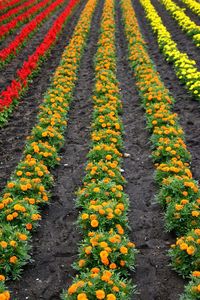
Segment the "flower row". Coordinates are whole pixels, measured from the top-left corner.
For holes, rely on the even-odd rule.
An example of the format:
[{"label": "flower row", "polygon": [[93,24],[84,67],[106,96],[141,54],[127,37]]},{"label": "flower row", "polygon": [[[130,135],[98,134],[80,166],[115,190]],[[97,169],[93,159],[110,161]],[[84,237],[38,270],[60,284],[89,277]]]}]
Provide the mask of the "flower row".
[{"label": "flower row", "polygon": [[47,7],[52,0],[45,0],[41,1],[18,16],[14,17],[16,18],[11,19],[11,21],[5,24],[0,25],[0,40],[2,40],[8,35],[14,31],[22,25],[28,22],[32,19],[34,18],[34,16],[44,9],[46,7]]},{"label": "flower row", "polygon": [[55,1],[48,7],[35,18],[27,24],[15,38],[15,39],[8,44],[6,48],[2,49],[0,52],[0,68],[4,66],[6,64],[13,58],[17,55],[22,48],[25,47],[27,40],[30,39],[35,32],[38,31],[41,26],[53,12],[55,12],[64,2],[64,0],[58,0],[56,1]]},{"label": "flower row", "polygon": [[88,161],[86,167],[86,175],[83,181],[83,188],[78,191],[77,206],[81,209],[78,219],[78,224],[83,234],[83,238],[79,248],[79,260],[73,265],[79,272],[72,284],[67,291],[63,293],[62,299],[82,300],[103,299],[111,300],[122,299],[130,299],[130,295],[132,291],[131,284],[125,280],[128,270],[133,268],[136,251],[134,244],[130,242],[127,235],[128,225],[127,213],[129,202],[123,186],[125,181],[121,173],[122,147],[122,134],[123,128],[119,114],[122,106],[120,98],[119,87],[116,75],[115,21],[114,7],[115,5],[115,0],[106,0],[104,5],[96,56],[95,57],[95,84],[93,96],[94,107],[91,127],[92,129],[91,137],[92,139],[91,148],[88,154]]},{"label": "flower row", "polygon": [[188,6],[190,10],[193,10],[191,11],[199,16],[200,16],[200,3],[194,0],[181,0],[183,3],[187,5],[187,8]]},{"label": "flower row", "polygon": [[96,0],[89,0],[84,10],[81,15],[69,44],[64,51],[59,65],[52,80],[50,87],[46,93],[38,115],[38,120],[27,141],[22,160],[21,160],[11,178],[7,184],[0,202],[0,208],[1,212],[0,219],[0,228],[1,232],[0,241],[0,254],[1,258],[0,271],[0,296],[6,300],[10,298],[8,290],[6,292],[4,283],[6,276],[12,274],[13,279],[18,277],[23,266],[29,258],[28,252],[30,247],[29,243],[31,236],[31,231],[36,227],[37,223],[41,218],[39,208],[42,204],[46,204],[49,199],[49,190],[53,180],[50,174],[49,169],[59,162],[58,152],[63,143],[64,134],[67,124],[66,118],[69,110],[69,106],[73,98],[73,92],[77,78],[77,73],[85,46],[90,28],[92,16],[97,2]]},{"label": "flower row", "polygon": [[176,43],[172,39],[170,34],[167,30],[157,12],[152,4],[150,0],[140,0],[146,14],[146,17],[149,21],[154,32],[157,36],[157,41],[160,49],[163,53],[167,61],[173,63],[174,68],[177,76],[183,84],[185,84],[186,88],[196,99],[200,100],[200,73],[198,70],[196,62],[188,57],[186,53],[179,51]]},{"label": "flower row", "polygon": [[19,6],[10,10],[6,13],[1,16],[0,17],[0,23],[6,23],[11,19],[25,11],[29,8],[36,4],[39,1],[33,0],[29,0]]},{"label": "flower row", "polygon": [[169,11],[172,16],[177,22],[183,31],[190,36],[191,36],[197,47],[200,47],[200,27],[187,16],[181,7],[180,7],[171,0],[161,0],[161,2],[165,7],[167,11]]},{"label": "flower row", "polygon": [[5,90],[1,92],[0,97],[0,127],[6,122],[14,107],[18,102],[23,93],[27,90],[30,82],[30,79],[34,77],[40,66],[43,61],[56,41],[63,28],[64,25],[72,11],[75,6],[80,0],[71,0],[68,5],[64,8],[63,12],[58,16],[49,30],[41,43],[36,49],[33,54],[28,57],[28,60],[25,61],[22,66],[17,72],[16,77],[11,83]]},{"label": "flower row", "polygon": [[[133,9],[131,5],[131,0],[122,0],[122,7],[125,30],[128,43],[130,63],[136,79],[136,83],[142,103],[143,108],[145,109],[147,126],[151,134],[152,150],[152,158],[155,164],[156,171],[155,178],[160,187],[157,199],[166,208],[165,218],[167,230],[171,231],[174,230],[178,236],[187,235],[178,238],[176,243],[170,250],[170,255],[172,259],[172,264],[183,276],[188,275],[193,271],[199,271],[200,245],[196,246],[200,235],[200,217],[200,190],[198,184],[193,178],[189,164],[190,160],[190,155],[185,144],[183,131],[179,124],[177,114],[172,112],[172,107],[174,100],[169,94],[158,74],[149,56]],[[186,287],[186,300],[191,291],[191,288]],[[194,294],[200,296],[200,290],[196,289]]]},{"label": "flower row", "polygon": [[8,2],[5,1],[4,3],[1,3],[0,8],[0,10],[2,14],[5,13],[11,9],[20,5],[24,3],[27,0],[14,0],[10,1],[6,1]]}]

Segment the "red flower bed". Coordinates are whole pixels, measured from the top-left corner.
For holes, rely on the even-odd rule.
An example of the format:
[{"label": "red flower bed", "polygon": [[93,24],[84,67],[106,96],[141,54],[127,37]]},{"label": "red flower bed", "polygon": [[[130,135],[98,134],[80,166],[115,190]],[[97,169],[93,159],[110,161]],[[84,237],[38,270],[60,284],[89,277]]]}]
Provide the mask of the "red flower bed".
[{"label": "red flower bed", "polygon": [[[13,101],[18,101],[21,95],[28,85],[28,80],[38,68],[42,60],[47,54],[52,46],[55,42],[67,18],[71,13],[75,5],[81,0],[71,0],[65,9],[57,18],[47,33],[44,39],[40,45],[36,49],[34,53],[30,56],[29,56],[28,60],[24,62],[22,66],[17,72],[16,78],[11,83],[0,95],[0,112],[1,110],[0,119],[0,123],[2,123],[2,115],[5,111],[5,110],[9,108]],[[7,117],[7,112],[6,115]]]},{"label": "red flower bed", "polygon": [[50,1],[51,0],[43,0],[36,5],[27,10],[27,11],[11,20],[9,23],[1,25],[0,28],[0,40],[1,40],[7,35],[11,32],[19,27],[20,25],[25,23],[29,21],[30,20],[46,6],[47,6]]},{"label": "red flower bed", "polygon": [[33,6],[36,1],[37,3],[37,0],[29,0],[25,2],[19,6],[14,8],[10,10],[6,13],[1,16],[0,17],[0,23],[3,23],[8,22],[9,19],[14,17],[15,16],[19,15],[21,13],[27,9],[31,6]]},{"label": "red flower bed", "polygon": [[12,1],[8,1],[5,3],[1,3],[0,6],[0,10],[1,14],[2,14],[13,8],[18,6],[25,2],[27,0],[12,0],[14,1],[10,0]]},{"label": "red flower bed", "polygon": [[62,4],[63,4],[64,0],[58,0],[54,2],[47,8],[47,9],[42,12],[33,20],[26,25],[22,30],[10,44],[5,48],[0,51],[0,66],[5,65],[12,57],[16,55],[19,50],[20,49],[24,46],[25,46],[24,42],[36,31],[47,18],[53,12]]}]

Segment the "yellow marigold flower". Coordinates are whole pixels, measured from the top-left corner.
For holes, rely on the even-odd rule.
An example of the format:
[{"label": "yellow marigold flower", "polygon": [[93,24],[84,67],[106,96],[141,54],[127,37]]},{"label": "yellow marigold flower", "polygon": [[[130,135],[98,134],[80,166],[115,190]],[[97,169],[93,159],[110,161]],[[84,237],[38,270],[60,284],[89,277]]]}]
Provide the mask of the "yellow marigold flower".
[{"label": "yellow marigold flower", "polygon": [[112,158],[112,156],[108,154],[107,156],[106,154],[106,160],[111,160]]},{"label": "yellow marigold flower", "polygon": [[186,243],[181,243],[179,247],[180,247],[181,250],[187,250],[188,246]]},{"label": "yellow marigold flower", "polygon": [[175,207],[176,210],[178,211],[182,210],[184,206],[182,205],[176,204]]},{"label": "yellow marigold flower", "polygon": [[108,247],[108,244],[105,242],[100,242],[99,246],[100,244],[100,247],[104,248]]},{"label": "yellow marigold flower", "polygon": [[95,187],[93,190],[93,192],[97,193],[100,192],[100,188],[99,187]]},{"label": "yellow marigold flower", "polygon": [[98,227],[99,223],[97,220],[92,220],[91,222],[91,226],[94,228]]},{"label": "yellow marigold flower", "polygon": [[192,246],[189,246],[186,251],[188,251],[186,252],[190,255],[193,255],[196,249]]},{"label": "yellow marigold flower", "polygon": [[17,242],[13,240],[11,240],[9,244],[13,247],[15,247],[17,244]]},{"label": "yellow marigold flower", "polygon": [[194,217],[198,217],[200,213],[197,211],[192,211],[192,216]]},{"label": "yellow marigold flower", "polygon": [[37,214],[33,214],[31,217],[32,220],[35,221],[41,219],[41,215]]},{"label": "yellow marigold flower", "polygon": [[116,300],[116,296],[113,294],[108,294],[106,299],[109,300]]},{"label": "yellow marigold flower", "polygon": [[102,300],[100,299],[105,299],[105,292],[102,290],[98,290],[97,289],[96,294],[97,299]]},{"label": "yellow marigold flower", "polygon": [[126,247],[122,246],[120,249],[120,252],[123,254],[127,254],[128,253],[128,249]]},{"label": "yellow marigold flower", "polygon": [[92,248],[93,247],[89,246],[85,248],[85,253],[87,254],[91,254]]},{"label": "yellow marigold flower", "polygon": [[88,219],[89,215],[85,213],[84,212],[81,216],[82,220],[84,220]]},{"label": "yellow marigold flower", "polygon": [[128,244],[128,247],[132,247],[135,248],[135,244],[132,242],[128,242],[127,246]]},{"label": "yellow marigold flower", "polygon": [[83,260],[79,260],[78,265],[79,263],[79,267],[83,267],[85,264],[85,260],[81,259]]},{"label": "yellow marigold flower", "polygon": [[12,221],[13,219],[13,217],[10,213],[9,216],[8,214],[6,218],[7,220],[8,221]]},{"label": "yellow marigold flower", "polygon": [[17,171],[16,175],[17,173],[17,176],[21,176],[23,174],[22,171]]},{"label": "yellow marigold flower", "polygon": [[108,253],[107,251],[101,251],[100,253],[100,257],[103,258],[107,258],[109,254]]},{"label": "yellow marigold flower", "polygon": [[27,235],[23,234],[19,234],[19,236],[18,236],[20,240],[24,240],[23,241],[27,240]]},{"label": "yellow marigold flower", "polygon": [[88,300],[87,295],[84,293],[82,293],[77,296],[77,300]]}]

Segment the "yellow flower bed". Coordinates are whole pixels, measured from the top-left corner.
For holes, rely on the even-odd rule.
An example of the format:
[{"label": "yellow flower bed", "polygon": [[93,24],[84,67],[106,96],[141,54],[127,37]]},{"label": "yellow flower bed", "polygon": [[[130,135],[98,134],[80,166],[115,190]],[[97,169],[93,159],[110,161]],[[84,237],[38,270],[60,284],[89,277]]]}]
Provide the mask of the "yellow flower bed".
[{"label": "yellow flower bed", "polygon": [[85,48],[93,14],[98,1],[96,0],[89,0],[81,15],[69,44],[64,51],[62,57],[61,61],[55,73],[50,87],[44,97],[44,101],[40,107],[37,123],[33,129],[27,141],[22,160],[20,162],[8,183],[0,200],[0,208],[1,212],[0,219],[0,252],[1,256],[0,273],[0,299],[6,300],[11,298],[9,292],[5,291],[5,287],[4,283],[7,275],[11,275],[14,279],[18,277],[23,266],[29,258],[28,252],[29,248],[28,242],[31,237],[30,231],[35,227],[37,222],[42,217],[39,213],[39,206],[48,202],[49,196],[49,188],[52,184],[53,180],[48,168],[53,166],[60,161],[58,152],[63,143],[64,131],[67,125],[66,117],[69,109],[69,105],[73,98],[73,92],[77,78],[77,73],[84,48]]},{"label": "yellow flower bed", "polygon": [[182,52],[178,49],[177,45],[164,25],[163,25],[162,21],[150,0],[140,0],[146,14],[146,17],[150,23],[153,30],[157,37],[157,41],[160,49],[164,55],[167,61],[173,63],[174,69],[177,76],[183,84],[185,84],[187,90],[198,100],[200,100],[200,73],[197,67],[196,62],[188,57],[187,53]]},{"label": "yellow flower bed", "polygon": [[188,17],[184,12],[182,8],[177,5],[171,0],[161,0],[161,2],[165,7],[167,11],[169,11],[172,16],[178,23],[182,30],[187,33],[187,35],[191,36],[197,47],[200,47],[200,26],[199,26]]},{"label": "yellow flower bed", "polygon": [[62,299],[89,299],[126,300],[130,299],[133,288],[129,282],[125,279],[129,270],[134,268],[134,259],[137,252],[133,243],[129,241],[127,234],[128,230],[128,224],[127,213],[129,201],[123,186],[125,180],[121,174],[122,152],[122,136],[123,128],[119,113],[122,107],[120,98],[119,85],[116,76],[116,58],[115,37],[114,0],[106,0],[104,6],[97,52],[95,59],[95,83],[93,99],[94,103],[93,120],[91,125],[92,131],[91,135],[92,139],[92,143],[91,148],[88,154],[88,162],[86,168],[86,173],[83,186],[78,192],[77,203],[81,210],[78,220],[78,224],[83,234],[83,239],[80,245],[79,252],[79,260],[73,265],[79,272],[73,283],[62,296]]},{"label": "yellow flower bed", "polygon": [[194,0],[182,0],[183,3],[186,4],[189,9],[193,11],[192,12],[198,15],[199,17],[200,15],[200,3]]}]

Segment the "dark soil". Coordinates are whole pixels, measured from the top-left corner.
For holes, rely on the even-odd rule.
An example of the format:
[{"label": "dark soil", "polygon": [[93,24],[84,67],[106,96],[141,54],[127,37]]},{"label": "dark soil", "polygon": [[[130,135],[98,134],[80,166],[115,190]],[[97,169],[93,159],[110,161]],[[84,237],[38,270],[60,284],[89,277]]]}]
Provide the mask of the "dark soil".
[{"label": "dark soil", "polygon": [[32,55],[38,46],[43,40],[50,28],[53,24],[56,19],[62,12],[67,5],[68,0],[64,2],[66,3],[61,7],[49,17],[45,23],[41,26],[39,31],[34,34],[32,39],[28,40],[25,49],[24,47],[15,58],[2,70],[1,69],[0,84],[0,92],[6,88],[11,82],[12,80],[16,78],[16,71],[22,67],[23,63],[27,60],[30,55]]},{"label": "dark soil", "polygon": [[178,299],[178,295],[182,292],[184,283],[182,279],[168,266],[170,261],[166,254],[170,244],[174,242],[174,238],[172,235],[165,233],[164,228],[163,212],[160,206],[155,203],[154,195],[158,192],[153,180],[154,168],[150,156],[150,149],[149,136],[148,132],[145,128],[144,111],[141,107],[138,93],[135,87],[135,81],[127,60],[127,43],[123,31],[123,27],[120,18],[119,8],[118,7],[117,20],[117,43],[118,65],[118,74],[123,102],[123,121],[125,129],[124,144],[125,142],[125,152],[129,153],[130,157],[124,159],[124,163],[125,177],[127,181],[126,191],[130,198],[130,203],[129,222],[132,229],[130,236],[131,240],[136,243],[136,247],[140,252],[137,258],[137,265],[135,274],[132,275],[133,281],[137,286],[139,294],[134,297],[135,300],[173,300]]},{"label": "dark soil", "polygon": [[157,11],[162,20],[163,23],[167,29],[170,33],[172,38],[177,44],[178,49],[182,52],[186,52],[188,55],[190,59],[194,59],[196,62],[199,69],[200,69],[200,48],[197,48],[191,37],[189,37],[186,33],[182,31],[178,24],[170,15],[170,14],[161,3],[160,4],[158,0],[152,0],[151,2]]},{"label": "dark soil", "polygon": [[13,290],[13,298],[20,300],[28,299],[31,300],[58,300],[61,291],[69,285],[75,272],[70,265],[75,261],[77,256],[78,244],[80,237],[75,225],[78,213],[75,209],[75,193],[81,185],[81,181],[84,175],[84,166],[86,162],[86,156],[89,150],[91,116],[93,107],[91,98],[94,80],[93,63],[93,57],[96,52],[100,19],[102,12],[103,0],[101,0],[93,19],[92,28],[87,48],[82,61],[78,78],[78,83],[75,90],[75,94],[69,116],[69,122],[65,138],[65,144],[62,150],[62,158],[60,166],[54,171],[55,182],[55,186],[52,192],[53,196],[51,200],[50,206],[43,211],[43,218],[37,231],[33,236],[32,246],[33,244],[32,255],[33,263],[27,266],[23,272],[22,277],[18,282],[11,283],[9,287]]},{"label": "dark soil", "polygon": [[0,129],[0,191],[2,190],[22,155],[26,137],[28,136],[36,120],[36,116],[38,111],[38,107],[42,101],[44,92],[46,91],[50,83],[51,77],[59,63],[63,51],[69,40],[86,1],[82,1],[80,5],[75,10],[71,18],[64,27],[63,31],[54,47],[53,47],[50,55],[43,65],[37,76],[31,84],[27,92],[20,102],[20,103],[15,109],[7,125]]},{"label": "dark soil", "polygon": [[[184,87],[177,78],[172,65],[166,62],[164,56],[160,52],[158,47],[157,40],[148,22],[145,17],[144,11],[139,2],[140,1],[132,1],[141,30],[148,47],[148,52],[151,58],[154,62],[160,75],[162,80],[176,101],[174,108],[174,111],[178,113],[180,119],[180,123],[184,130],[186,139],[186,143],[188,148],[192,155],[192,165],[191,165],[195,180],[200,178],[200,149],[199,145],[200,139],[199,135],[200,125],[200,104],[198,101],[194,100],[192,96],[188,94]],[[175,28],[174,30],[175,34],[176,32]]]}]

